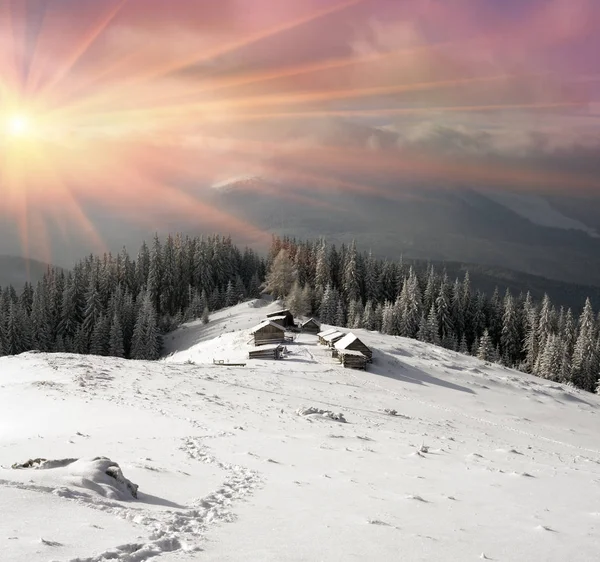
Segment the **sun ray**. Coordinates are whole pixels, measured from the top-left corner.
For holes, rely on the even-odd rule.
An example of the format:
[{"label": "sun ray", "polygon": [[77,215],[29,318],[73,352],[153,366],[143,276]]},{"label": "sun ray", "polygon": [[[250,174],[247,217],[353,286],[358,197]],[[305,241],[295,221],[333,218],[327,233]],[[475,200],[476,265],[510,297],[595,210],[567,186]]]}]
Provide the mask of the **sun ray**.
[{"label": "sun ray", "polygon": [[[150,98],[147,108],[137,100],[136,107],[115,109],[111,111],[99,111],[90,113],[94,118],[109,119],[125,118],[129,121],[139,121],[148,122],[149,118],[156,122],[167,121],[170,126],[177,125],[177,121],[186,122],[193,116],[207,117],[216,115],[235,116],[234,110],[254,108],[349,100],[358,100],[404,94],[404,93],[428,91],[482,83],[499,82],[524,78],[524,76],[508,74],[468,77],[383,86],[337,90],[324,90],[286,94],[274,94],[208,102],[178,103],[169,103],[165,105],[158,105]],[[75,108],[69,107],[55,113],[63,118],[74,112]]]},{"label": "sun ray", "polygon": [[391,108],[332,110],[298,111],[294,112],[280,112],[222,115],[214,115],[208,120],[223,121],[245,121],[279,119],[301,119],[323,117],[388,117],[402,115],[413,115],[443,113],[512,111],[513,110],[546,110],[566,108],[584,108],[588,106],[588,102],[572,101],[565,102],[531,103],[449,106],[432,106]]},{"label": "sun ray", "polygon": [[130,87],[142,83],[146,83],[169,75],[198,64],[214,60],[222,56],[250,46],[256,43],[315,21],[357,5],[366,0],[345,0],[330,7],[320,9],[292,20],[281,23],[274,26],[251,33],[240,39],[236,39],[206,50],[200,54],[195,53],[179,59],[156,63],[156,66],[143,65],[144,70],[140,72],[133,72],[130,76],[122,77],[118,84],[107,88],[99,94],[90,96],[81,103],[86,104],[100,104],[109,102],[125,87]]},{"label": "sun ray", "polygon": [[73,68],[94,42],[99,38],[109,25],[119,13],[128,0],[117,0],[117,3],[112,6],[108,9],[85,35],[81,40],[68,55],[66,59],[52,78],[45,84],[41,88],[37,93],[41,97],[47,96],[49,91],[53,90],[65,77]]}]

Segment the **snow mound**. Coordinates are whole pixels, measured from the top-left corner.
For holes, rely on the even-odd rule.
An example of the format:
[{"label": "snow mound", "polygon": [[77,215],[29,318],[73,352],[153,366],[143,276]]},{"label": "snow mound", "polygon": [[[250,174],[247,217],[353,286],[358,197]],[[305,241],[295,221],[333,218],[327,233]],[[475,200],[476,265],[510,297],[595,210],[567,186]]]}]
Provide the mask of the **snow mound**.
[{"label": "snow mound", "polygon": [[96,457],[91,459],[75,459],[71,458],[51,460],[41,458],[31,459],[23,463],[17,463],[12,465],[13,470],[31,470],[44,472],[34,475],[28,473],[28,482],[46,485],[53,483],[60,487],[71,487],[80,488],[109,499],[124,501],[133,498],[137,499],[138,486],[126,478],[118,464],[107,457]]},{"label": "snow mound", "polygon": [[323,410],[318,408],[312,407],[303,407],[296,410],[297,415],[301,416],[320,417],[331,419],[339,422],[346,423],[346,419],[342,413],[335,413],[329,410]]}]

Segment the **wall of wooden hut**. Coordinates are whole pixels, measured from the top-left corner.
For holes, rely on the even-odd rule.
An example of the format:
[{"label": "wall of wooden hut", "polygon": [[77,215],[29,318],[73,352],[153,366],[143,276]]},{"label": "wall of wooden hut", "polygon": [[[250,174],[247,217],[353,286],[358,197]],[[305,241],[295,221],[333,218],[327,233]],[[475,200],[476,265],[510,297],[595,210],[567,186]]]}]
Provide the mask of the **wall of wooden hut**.
[{"label": "wall of wooden hut", "polygon": [[254,345],[257,346],[276,343],[283,343],[285,340],[285,332],[282,327],[274,323],[268,322],[261,326],[254,329],[253,333]]},{"label": "wall of wooden hut", "polygon": [[272,345],[265,345],[249,351],[249,359],[256,359],[260,358],[267,359],[280,359],[282,356],[284,347],[279,344]]},{"label": "wall of wooden hut", "polygon": [[363,370],[367,370],[367,357],[360,352],[349,350],[338,351],[338,354],[340,361],[345,368],[349,368]]},{"label": "wall of wooden hut", "polygon": [[321,325],[313,318],[312,318],[303,323],[302,326],[302,332],[315,334],[319,333],[321,329]]}]

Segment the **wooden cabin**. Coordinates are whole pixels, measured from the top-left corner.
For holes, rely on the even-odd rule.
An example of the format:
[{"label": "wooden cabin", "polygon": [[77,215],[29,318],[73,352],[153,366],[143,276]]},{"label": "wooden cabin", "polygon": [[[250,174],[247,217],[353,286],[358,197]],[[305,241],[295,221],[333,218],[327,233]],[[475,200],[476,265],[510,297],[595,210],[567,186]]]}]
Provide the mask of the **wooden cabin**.
[{"label": "wooden cabin", "polygon": [[273,316],[269,317],[269,320],[278,324],[285,328],[286,327],[287,317],[284,315],[280,315],[278,316]]},{"label": "wooden cabin", "polygon": [[268,344],[281,343],[285,342],[285,330],[281,325],[269,320],[266,320],[253,328],[250,332],[253,337],[254,345],[259,346]]},{"label": "wooden cabin", "polygon": [[362,370],[367,370],[367,365],[368,359],[363,353],[359,351],[349,350],[338,350],[338,357],[340,361],[345,368],[350,368]]},{"label": "wooden cabin", "polygon": [[345,337],[345,334],[341,332],[336,331],[323,337],[326,346],[332,347],[340,340]]},{"label": "wooden cabin", "polygon": [[293,327],[295,326],[293,314],[289,310],[286,309],[267,314],[267,318],[272,321],[274,318],[278,318],[278,323],[280,323],[284,328]]},{"label": "wooden cabin", "polygon": [[281,359],[284,351],[284,346],[281,344],[267,344],[259,347],[253,350],[249,351],[249,359]]},{"label": "wooden cabin", "polygon": [[327,345],[324,338],[329,335],[333,333],[339,331],[335,328],[331,328],[326,330],[325,330],[318,333],[317,335],[319,339],[319,343],[323,345]]},{"label": "wooden cabin", "polygon": [[317,334],[321,331],[321,326],[319,322],[314,318],[310,318],[310,319],[301,324],[301,328],[302,332],[308,333]]},{"label": "wooden cabin", "polygon": [[372,362],[372,352],[354,333],[348,333],[341,339],[336,341],[334,345],[333,354],[335,357],[340,351],[347,350],[361,352],[366,357],[369,362]]}]

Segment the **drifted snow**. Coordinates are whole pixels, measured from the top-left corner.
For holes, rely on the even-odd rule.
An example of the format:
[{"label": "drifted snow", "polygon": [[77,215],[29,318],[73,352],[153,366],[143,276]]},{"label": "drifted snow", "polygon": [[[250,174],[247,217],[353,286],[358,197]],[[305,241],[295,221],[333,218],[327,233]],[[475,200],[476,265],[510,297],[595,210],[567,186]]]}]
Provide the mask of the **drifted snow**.
[{"label": "drifted snow", "polygon": [[[247,360],[249,331],[278,305],[244,304],[215,314],[207,326],[194,322],[167,338],[168,359],[155,363],[66,355],[29,354],[0,360],[0,547],[3,559],[19,562],[35,560],[140,562],[156,557],[164,561],[397,560],[598,560],[600,521],[599,397],[410,340],[353,330],[375,353],[367,372],[345,370],[312,335],[300,335],[284,360]],[[91,459],[101,456],[117,461],[125,476],[139,485],[138,499],[105,495],[85,487],[71,474],[39,481],[41,473],[57,474],[76,463],[49,470],[12,470],[11,464],[36,457],[51,459]],[[247,367],[216,366],[211,361],[236,362],[243,359]],[[346,424],[318,412],[342,413]],[[90,474],[88,463],[79,474]]]}]

